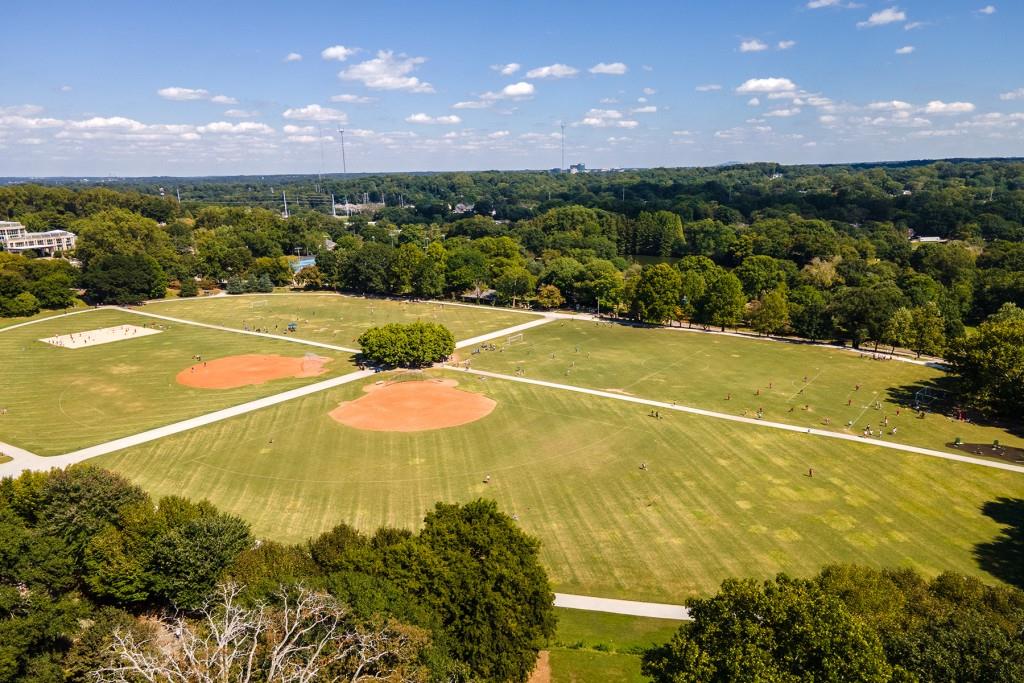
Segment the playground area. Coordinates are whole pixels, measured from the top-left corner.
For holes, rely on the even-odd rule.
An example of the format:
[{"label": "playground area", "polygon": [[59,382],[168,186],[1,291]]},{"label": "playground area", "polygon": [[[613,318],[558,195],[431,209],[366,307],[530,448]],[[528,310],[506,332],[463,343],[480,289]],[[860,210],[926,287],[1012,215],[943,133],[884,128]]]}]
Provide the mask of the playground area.
[{"label": "playground area", "polygon": [[161,330],[150,327],[142,327],[135,325],[120,325],[118,326],[65,334],[45,338],[38,340],[60,348],[75,349],[128,340],[154,334],[159,334]]}]

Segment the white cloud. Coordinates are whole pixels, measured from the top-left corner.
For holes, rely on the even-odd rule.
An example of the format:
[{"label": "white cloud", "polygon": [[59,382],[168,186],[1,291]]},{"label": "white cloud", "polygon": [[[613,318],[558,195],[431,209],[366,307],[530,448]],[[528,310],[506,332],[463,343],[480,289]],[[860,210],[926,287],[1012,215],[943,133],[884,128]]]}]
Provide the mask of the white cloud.
[{"label": "white cloud", "polygon": [[324,49],[321,53],[321,57],[325,60],[345,61],[352,55],[356,53],[359,49],[355,48],[349,48],[342,45],[335,45]]},{"label": "white cloud", "polygon": [[897,23],[906,21],[906,13],[895,6],[871,14],[866,21],[858,22],[857,26],[860,28],[865,28],[881,26],[893,23]]},{"label": "white cloud", "polygon": [[490,133],[487,137],[491,139],[499,139],[510,136],[510,131],[506,130],[501,130]]},{"label": "white cloud", "polygon": [[757,52],[767,50],[769,46],[763,42],[757,39],[751,39],[742,41],[739,48],[740,52]]},{"label": "white cloud", "polygon": [[70,92],[73,90],[72,86],[66,84],[61,86],[59,90],[62,92]]},{"label": "white cloud", "polygon": [[616,75],[624,75],[628,70],[628,66],[621,62],[607,63],[602,62],[595,65],[589,69],[589,72],[593,74]]},{"label": "white cloud", "polygon": [[753,97],[746,103],[750,106],[759,106],[761,103],[759,98],[757,97]]},{"label": "white cloud", "polygon": [[167,87],[158,90],[157,93],[162,98],[175,101],[186,101],[203,100],[209,98],[209,91],[204,89],[197,89],[178,87]]},{"label": "white cloud", "polygon": [[526,78],[559,78],[570,77],[578,74],[578,69],[564,64],[558,63],[536,68],[531,70],[526,73]]},{"label": "white cloud", "polygon": [[839,120],[836,116],[832,115],[820,115],[818,121],[825,125],[830,125],[835,123]]},{"label": "white cloud", "polygon": [[617,104],[621,101],[617,98],[610,97],[606,97],[599,100],[599,103],[604,104]]},{"label": "white cloud", "polygon": [[699,85],[694,89],[698,92],[707,92],[718,91],[722,89],[722,86],[718,84],[702,84],[704,85]]},{"label": "white cloud", "polygon": [[656,94],[657,91],[653,88],[649,87],[645,87],[642,91],[644,95],[650,96]]},{"label": "white cloud", "polygon": [[817,9],[821,8],[841,6],[842,0],[809,0],[806,7],[810,9]]},{"label": "white cloud", "polygon": [[909,22],[909,23],[905,24],[904,29],[908,31],[916,29],[921,28],[927,25],[926,22],[919,21]]},{"label": "white cloud", "polygon": [[617,110],[607,109],[596,109],[591,109],[584,115],[584,119],[572,125],[582,125],[594,127],[611,127],[634,128],[640,124],[634,120],[624,119],[622,113]]},{"label": "white cloud", "polygon": [[646,105],[646,106],[635,108],[630,111],[634,114],[649,113],[657,113],[657,106],[653,105]]},{"label": "white cloud", "polygon": [[521,67],[520,63],[511,62],[513,63],[492,65],[491,69],[496,71],[503,75],[507,76],[512,75],[519,71]]},{"label": "white cloud", "polygon": [[303,57],[301,54],[294,52],[290,52],[284,57],[283,61],[287,63],[291,62],[295,62],[302,61]]},{"label": "white cloud", "polygon": [[765,78],[749,79],[739,86],[735,91],[740,94],[757,93],[771,93],[790,92],[796,90],[796,85],[788,78],[773,77]]},{"label": "white cloud", "polygon": [[252,118],[259,115],[258,111],[235,109],[229,109],[224,112],[224,115],[233,118]]},{"label": "white cloud", "polygon": [[0,106],[0,116],[13,116],[26,117],[35,115],[43,112],[44,108],[38,105],[27,105]]},{"label": "white cloud", "polygon": [[350,94],[340,94],[329,97],[331,102],[357,104],[366,104],[374,102],[375,98]]},{"label": "white cloud", "polygon": [[354,65],[339,73],[339,78],[362,82],[366,87],[383,90],[405,90],[417,93],[433,93],[434,89],[431,84],[409,74],[427,60],[423,57],[410,57],[403,55],[395,56],[392,51],[382,50],[377,53],[376,58]]},{"label": "white cloud", "polygon": [[288,135],[310,134],[316,131],[316,127],[311,125],[305,126],[299,126],[292,124],[286,124],[282,129],[283,132]]},{"label": "white cloud", "polygon": [[425,124],[437,124],[452,125],[461,123],[461,118],[456,115],[447,115],[434,117],[422,112],[409,115],[405,120],[410,123]]},{"label": "white cloud", "polygon": [[224,95],[211,95],[209,91],[205,89],[198,89],[178,87],[167,87],[158,90],[156,94],[165,99],[175,101],[197,101],[206,100],[216,104],[229,105],[238,104],[238,99]]},{"label": "white cloud", "polygon": [[493,106],[493,101],[474,100],[472,101],[460,101],[452,105],[452,108],[457,109],[484,109]]},{"label": "white cloud", "polygon": [[1018,89],[1000,94],[1000,99],[1006,101],[1024,99],[1024,88],[1018,88]]},{"label": "white cloud", "polygon": [[283,117],[287,119],[315,121],[329,121],[341,123],[347,122],[347,115],[345,112],[316,104],[311,104],[306,106],[298,108],[289,108],[283,112]]},{"label": "white cloud", "polygon": [[954,114],[969,113],[975,110],[975,104],[967,102],[954,102],[948,103],[936,100],[928,103],[924,110],[927,114]]},{"label": "white cloud", "polygon": [[802,111],[799,107],[792,108],[772,110],[764,113],[764,116],[784,118],[795,116]]},{"label": "white cloud", "polygon": [[203,133],[228,134],[261,134],[261,135],[273,133],[273,129],[265,124],[253,122],[245,122],[233,123],[220,121],[222,122],[213,122],[196,128],[196,132]]},{"label": "white cloud", "polygon": [[915,50],[915,46],[905,46],[895,50],[895,54],[900,55],[905,55],[912,54]]},{"label": "white cloud", "polygon": [[784,40],[777,43],[777,48],[780,50],[787,50],[793,47],[797,44],[795,40]]},{"label": "white cloud", "polygon": [[481,97],[484,99],[518,99],[532,96],[535,92],[535,86],[531,83],[521,81],[519,82],[507,85],[498,93],[486,93]]},{"label": "white cloud", "polygon": [[977,9],[978,13],[985,15],[992,15],[996,13],[996,7],[992,5],[988,5],[978,10]]},{"label": "white cloud", "polygon": [[914,106],[904,101],[893,100],[891,101],[885,101],[873,102],[867,105],[867,109],[878,111],[910,111]]}]

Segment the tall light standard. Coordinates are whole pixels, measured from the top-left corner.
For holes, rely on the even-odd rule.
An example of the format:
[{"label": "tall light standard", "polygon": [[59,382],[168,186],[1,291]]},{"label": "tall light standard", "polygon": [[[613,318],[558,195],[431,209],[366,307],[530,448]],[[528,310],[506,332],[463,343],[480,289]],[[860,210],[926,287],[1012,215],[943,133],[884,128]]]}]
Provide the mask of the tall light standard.
[{"label": "tall light standard", "polygon": [[341,144],[341,148],[343,160],[343,173],[347,175],[347,166],[345,149],[344,134],[344,129],[338,126],[338,133],[340,134]]}]

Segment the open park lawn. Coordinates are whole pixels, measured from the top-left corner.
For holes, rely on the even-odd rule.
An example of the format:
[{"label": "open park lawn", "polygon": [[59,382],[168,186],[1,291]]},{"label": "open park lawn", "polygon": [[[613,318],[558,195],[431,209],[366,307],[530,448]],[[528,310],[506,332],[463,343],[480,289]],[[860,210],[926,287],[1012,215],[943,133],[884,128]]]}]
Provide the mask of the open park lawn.
[{"label": "open park lawn", "polygon": [[421,320],[441,323],[450,329],[457,341],[527,322],[537,316],[498,308],[472,307],[312,293],[233,296],[170,300],[151,303],[143,309],[148,312],[240,329],[245,326],[284,335],[290,322],[297,322],[297,331],[291,336],[357,349],[356,339],[368,328],[389,323],[406,323]]},{"label": "open park lawn", "polygon": [[1024,439],[1002,428],[961,422],[933,412],[918,420],[913,409],[915,390],[941,382],[945,375],[940,369],[898,361],[879,361],[841,349],[667,329],[644,328],[579,321],[558,321],[525,331],[522,341],[498,350],[470,355],[471,349],[460,350],[460,358],[470,359],[473,368],[511,374],[522,367],[526,377],[616,392],[721,412],[753,416],[763,407],[765,420],[860,434],[869,425],[877,435],[883,419],[888,418],[884,439],[943,451],[958,435],[966,443],[990,444],[997,438],[1004,445],[1024,446]]},{"label": "open park lawn", "polygon": [[809,576],[829,562],[852,562],[887,566],[910,565],[930,575],[946,569],[1003,580],[1008,569],[996,569],[1000,546],[984,546],[1000,537],[1004,527],[982,509],[999,498],[1024,499],[1024,477],[1017,473],[688,414],[673,414],[661,420],[650,418],[644,406],[450,371],[463,388],[487,393],[498,405],[487,417],[460,427],[412,433],[362,431],[339,424],[327,414],[339,404],[364,394],[356,382],[93,460],[95,464],[117,470],[157,495],[183,494],[195,499],[205,498],[251,522],[258,536],[298,542],[344,521],[367,531],[385,525],[414,528],[435,502],[493,498],[527,530],[542,540],[542,559],[557,591],[677,603],[694,594],[710,594],[726,577],[768,577],[781,570]]},{"label": "open park lawn", "polygon": [[[0,332],[0,357],[4,358],[0,405],[8,411],[0,416],[0,440],[42,455],[60,454],[301,386],[321,379],[353,370],[349,355],[273,340],[159,321],[116,310],[102,308]],[[193,389],[176,383],[176,374],[193,364],[192,356],[198,354],[206,361],[241,354],[276,354],[303,357],[309,350],[332,359],[319,378],[289,378],[233,389]],[[59,348],[38,339],[123,325],[155,326],[164,328],[161,333],[82,348]]]}]

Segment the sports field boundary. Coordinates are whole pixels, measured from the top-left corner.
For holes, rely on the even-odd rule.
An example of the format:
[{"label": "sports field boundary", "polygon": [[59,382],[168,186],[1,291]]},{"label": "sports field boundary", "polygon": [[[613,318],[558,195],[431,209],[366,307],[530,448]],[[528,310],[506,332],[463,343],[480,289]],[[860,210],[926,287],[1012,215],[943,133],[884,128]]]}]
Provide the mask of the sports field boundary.
[{"label": "sports field boundary", "polygon": [[625,395],[594,389],[479,370],[448,367],[454,372],[462,372],[495,379],[499,379],[633,403],[660,409],[686,413],[763,427],[875,446],[938,458],[1024,474],[1024,466],[1010,464],[908,445],[814,428],[810,428],[746,417],[634,396]]}]

